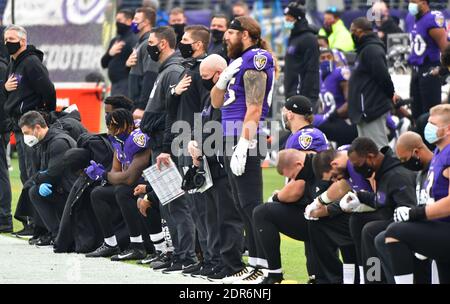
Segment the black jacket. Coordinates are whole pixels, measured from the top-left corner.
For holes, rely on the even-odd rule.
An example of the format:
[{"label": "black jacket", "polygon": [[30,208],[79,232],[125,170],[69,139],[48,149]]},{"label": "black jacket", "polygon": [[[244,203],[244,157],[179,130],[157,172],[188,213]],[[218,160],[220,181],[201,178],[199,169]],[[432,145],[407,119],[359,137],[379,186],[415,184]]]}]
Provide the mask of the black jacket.
[{"label": "black jacket", "polygon": [[155,82],[153,89],[150,95],[148,103],[145,110],[144,116],[141,122],[141,130],[146,133],[151,137],[151,149],[160,151],[163,147],[165,125],[167,110],[167,105],[169,101],[170,93],[171,88],[178,84],[180,77],[184,70],[184,68],[180,65],[182,58],[176,53],[175,53],[161,64],[158,77]]},{"label": "black jacket", "polygon": [[[106,53],[104,55],[101,59],[101,66],[108,69],[108,77],[112,83],[116,83],[122,80],[128,79],[128,76],[131,69],[126,66],[126,62],[132,53],[135,46],[138,42],[138,38],[130,29],[127,33],[122,36],[118,36],[112,39]],[[109,51],[116,41],[121,41],[126,42],[121,52],[113,57],[109,55]]]},{"label": "black jacket", "polygon": [[230,61],[229,57],[228,57],[226,44],[225,44],[221,41],[217,41],[219,42],[211,42],[208,52],[209,55],[215,54],[219,55],[225,59],[228,63]]},{"label": "black jacket", "polygon": [[384,33],[384,36],[382,40],[385,45],[386,48],[387,46],[387,39],[389,34],[402,33],[403,33],[402,29],[399,27],[398,22],[395,21],[392,17],[388,17],[387,19],[383,21],[378,30]]},{"label": "black jacket", "polygon": [[7,100],[4,106],[7,115],[17,123],[21,116],[29,111],[36,110],[40,110],[46,112],[54,111],[56,108],[56,93],[55,88],[49,77],[49,74],[46,68],[42,63],[44,54],[31,45],[15,60],[12,59],[8,67],[8,75],[15,74],[19,81],[18,88],[11,92],[6,92],[4,86],[1,88],[7,96]]},{"label": "black jacket", "polygon": [[[0,90],[0,135],[4,133],[8,133],[11,130],[9,120],[6,114],[4,109],[4,105],[7,99],[6,90],[2,89],[4,90]],[[8,64],[7,60],[0,56],[0,86],[3,88],[8,78],[7,75]]]},{"label": "black jacket", "polygon": [[62,194],[68,194],[70,191],[77,177],[74,172],[70,172],[70,170],[64,166],[64,155],[69,150],[76,147],[76,143],[74,139],[69,136],[65,131],[57,128],[49,128],[48,132],[44,138],[39,143],[37,147],[37,153],[40,162],[38,165],[39,171],[33,179],[36,184],[49,183],[53,185],[53,190]]},{"label": "black jacket", "polygon": [[417,205],[416,192],[416,173],[405,168],[397,158],[393,156],[393,152],[389,147],[385,147],[381,151],[384,155],[384,159],[379,170],[376,171],[375,178],[377,187],[376,192],[358,192],[358,197],[361,202],[376,209],[385,208],[390,208],[389,212],[392,214],[397,207],[404,206],[413,206]]},{"label": "black jacket", "polygon": [[350,118],[353,123],[357,124],[362,121],[369,122],[375,120],[392,109],[392,99],[395,89],[388,70],[384,45],[380,39],[373,32],[362,37],[357,47],[357,53],[356,66],[349,81],[349,95],[348,100],[349,108],[348,113]]},{"label": "black jacket", "polygon": [[309,26],[306,20],[302,19],[296,23],[289,39],[288,46],[285,58],[284,79],[284,86],[286,98],[298,95],[308,96],[314,104],[318,99],[320,89],[319,68],[319,47],[316,36],[317,32]]},{"label": "black jacket", "polygon": [[88,132],[81,122],[81,116],[79,111],[74,111],[70,113],[60,112],[50,112],[50,121],[51,127],[60,129],[66,131],[68,135],[72,137],[76,141],[78,141],[79,137],[83,134]]}]

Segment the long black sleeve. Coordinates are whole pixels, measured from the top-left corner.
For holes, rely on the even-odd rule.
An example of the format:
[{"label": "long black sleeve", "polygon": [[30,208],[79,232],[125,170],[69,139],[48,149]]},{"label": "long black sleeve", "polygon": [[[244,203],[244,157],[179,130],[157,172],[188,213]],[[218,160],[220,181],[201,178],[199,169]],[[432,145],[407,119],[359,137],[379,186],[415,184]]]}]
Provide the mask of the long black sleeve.
[{"label": "long black sleeve", "polygon": [[112,56],[109,55],[109,52],[111,48],[115,42],[116,40],[116,38],[114,38],[110,43],[110,44],[106,52],[101,59],[101,64],[102,68],[106,69],[108,67],[110,60],[111,62]]},{"label": "long black sleeve", "polygon": [[42,103],[40,106],[44,108],[50,112],[56,110],[56,91],[54,85],[50,79],[47,71],[43,65],[39,63],[40,64],[31,64],[25,68],[29,79],[31,80],[30,84],[34,91],[41,96]]},{"label": "long black sleeve", "polygon": [[395,90],[388,68],[385,56],[384,50],[380,47],[368,47],[361,59],[365,66],[369,67],[371,75],[381,88],[381,91],[385,93],[389,98],[393,97]]}]

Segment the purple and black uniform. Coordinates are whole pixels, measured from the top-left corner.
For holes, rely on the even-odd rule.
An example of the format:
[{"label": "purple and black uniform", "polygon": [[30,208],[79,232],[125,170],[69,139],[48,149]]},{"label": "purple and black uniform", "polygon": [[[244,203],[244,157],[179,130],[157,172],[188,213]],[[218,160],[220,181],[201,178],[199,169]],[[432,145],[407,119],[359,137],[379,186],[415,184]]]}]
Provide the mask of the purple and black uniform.
[{"label": "purple and black uniform", "polygon": [[266,92],[263,104],[262,114],[260,121],[264,121],[267,116],[272,100],[273,90],[274,86],[275,68],[274,60],[269,51],[257,48],[253,48],[244,52],[242,55],[243,62],[240,70],[230,82],[225,97],[225,101],[222,110],[222,121],[224,136],[241,136],[242,126],[247,111],[247,107],[244,83],[244,75],[248,70],[264,71],[267,75]]},{"label": "purple and black uniform", "polygon": [[310,151],[319,152],[324,151],[329,149],[329,144],[326,135],[321,131],[311,126],[306,126],[295,133],[291,134],[287,140],[285,147],[285,149],[294,149],[302,151]]},{"label": "purple and black uniform", "polygon": [[144,133],[139,129],[136,129],[125,139],[123,141],[119,138],[110,136],[109,138],[116,153],[117,157],[122,166],[122,170],[124,171],[128,169],[133,160],[135,155],[145,150],[149,147],[150,141],[149,136]]},{"label": "purple and black uniform", "polygon": [[444,16],[440,11],[429,11],[417,20],[415,17],[409,14],[406,19],[406,26],[407,30],[410,34],[411,44],[411,54],[408,61],[412,66],[420,66],[427,62],[430,63],[435,63],[440,61],[440,48],[434,40],[429,34],[429,30],[436,28],[446,28],[446,24]]},{"label": "purple and black uniform", "polygon": [[[428,188],[431,184],[431,194],[434,201],[437,201],[448,196],[449,194],[448,190],[449,186],[449,179],[443,176],[444,170],[450,167],[450,145],[448,145],[441,151],[438,149],[435,150],[433,159],[432,159],[428,173],[427,180],[425,188]],[[445,218],[439,220],[441,221],[450,222],[450,216]]]},{"label": "purple and black uniform", "polygon": [[[348,160],[347,163],[346,170],[347,168],[348,177],[346,180],[348,184],[352,189],[354,191],[364,191],[373,192],[373,190],[370,184],[367,179],[366,180],[363,176],[356,172],[350,160]],[[336,150],[341,151],[348,151],[350,147],[350,145],[346,145],[341,147],[340,147]]]},{"label": "purple and black uniform", "polygon": [[350,70],[345,67],[337,67],[323,80],[321,81],[320,98],[322,105],[322,113],[314,116],[314,121],[313,125],[317,127],[319,126],[327,120],[330,114],[334,112],[345,104],[346,101],[343,92],[341,88],[341,82],[349,80],[350,76]]}]

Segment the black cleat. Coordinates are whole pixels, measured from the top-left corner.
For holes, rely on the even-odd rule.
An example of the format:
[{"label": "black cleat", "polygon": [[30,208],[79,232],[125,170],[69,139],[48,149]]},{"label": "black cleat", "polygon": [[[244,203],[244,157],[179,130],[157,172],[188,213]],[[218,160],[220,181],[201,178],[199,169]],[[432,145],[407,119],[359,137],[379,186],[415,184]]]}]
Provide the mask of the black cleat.
[{"label": "black cleat", "polygon": [[197,264],[193,262],[174,262],[171,266],[163,270],[162,269],[162,273],[167,274],[179,274],[181,273],[188,268],[189,268]]},{"label": "black cleat", "polygon": [[192,276],[193,273],[197,273],[200,272],[204,265],[202,262],[197,262],[199,263],[195,263],[188,267],[183,270],[182,273],[185,276]]},{"label": "black cleat", "polygon": [[317,284],[315,275],[311,275],[313,276],[310,276],[307,282],[307,284]]},{"label": "black cleat", "polygon": [[147,255],[146,251],[143,244],[131,244],[129,249],[126,250],[118,254],[111,257],[111,261],[130,261],[143,260]]},{"label": "black cleat", "polygon": [[104,242],[101,246],[94,251],[85,255],[88,258],[101,258],[99,257],[107,258],[111,257],[119,253],[120,251],[119,247],[118,246],[112,247],[108,245],[105,243]]},{"label": "black cleat", "polygon": [[51,235],[52,234],[46,234],[48,235],[41,236],[37,241],[35,245],[38,247],[49,247],[54,245],[54,241]]},{"label": "black cleat", "polygon": [[0,233],[11,233],[13,232],[13,228],[12,224],[2,224],[4,225],[0,225]]},{"label": "black cleat", "polygon": [[204,265],[200,271],[192,273],[191,276],[195,278],[205,278],[209,276],[218,272],[217,269],[218,268],[215,268],[211,265]]},{"label": "black cleat", "polygon": [[153,270],[157,271],[165,269],[171,266],[173,261],[172,252],[167,252],[162,254],[159,257],[151,263],[150,266]]},{"label": "black cleat", "polygon": [[158,252],[151,254],[147,255],[147,257],[137,262],[137,264],[142,265],[147,265],[149,264],[158,258],[161,253],[159,252]]},{"label": "black cleat", "polygon": [[280,272],[280,274],[273,273],[269,273],[269,275],[268,276],[264,278],[264,280],[260,283],[258,284],[267,285],[280,284],[284,279],[283,280],[283,276]]},{"label": "black cleat", "polygon": [[31,225],[27,225],[21,230],[17,232],[14,232],[12,235],[18,238],[20,238],[33,237],[34,233],[34,230],[32,226]]}]

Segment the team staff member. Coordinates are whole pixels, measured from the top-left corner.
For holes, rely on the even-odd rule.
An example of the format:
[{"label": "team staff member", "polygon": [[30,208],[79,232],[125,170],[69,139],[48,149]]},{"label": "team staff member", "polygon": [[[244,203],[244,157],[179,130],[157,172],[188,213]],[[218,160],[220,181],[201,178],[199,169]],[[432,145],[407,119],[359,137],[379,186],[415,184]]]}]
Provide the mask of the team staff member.
[{"label": "team staff member", "polygon": [[310,27],[306,18],[306,10],[304,6],[298,2],[291,2],[288,6],[285,12],[286,23],[286,27],[291,30],[287,52],[285,58],[285,73],[284,86],[286,99],[295,95],[301,95],[310,99],[315,109],[318,100],[320,87],[319,68],[319,48],[315,30]]},{"label": "team staff member", "polygon": [[19,125],[24,135],[24,142],[30,147],[37,146],[37,151],[39,162],[35,164],[40,171],[33,178],[34,184],[29,191],[30,200],[48,231],[49,235],[40,238],[36,245],[41,246],[53,245],[59,229],[60,222],[68,195],[76,179],[75,173],[63,168],[62,164],[65,152],[76,146],[76,142],[62,130],[55,128],[49,128],[41,114],[35,111],[31,111],[24,115],[19,121]]},{"label": "team staff member", "polygon": [[149,58],[147,50],[148,40],[151,31],[155,24],[156,14],[154,10],[149,8],[139,8],[136,11],[131,27],[132,31],[139,37],[139,39],[125,65],[130,68],[130,73],[128,78],[129,98],[135,103],[135,108],[134,115],[135,119],[142,119],[143,114],[150,92],[157,77],[159,65]]},{"label": "team staff member", "polygon": [[340,50],[344,52],[351,52],[354,48],[354,44],[351,38],[351,35],[344,23],[340,18],[340,14],[335,7],[331,7],[325,11],[324,15],[324,19],[323,28],[319,32],[319,36],[324,36],[328,38],[330,48]]},{"label": "team staff member", "polygon": [[230,65],[221,75],[219,80],[211,92],[211,100],[213,107],[222,109],[222,123],[225,146],[233,146],[237,144],[233,153],[230,148],[225,150],[225,167],[233,190],[233,194],[244,222],[246,235],[248,236],[249,258],[249,263],[252,268],[245,268],[235,273],[222,273],[223,277],[227,277],[226,282],[238,281],[247,277],[258,278],[264,274],[257,269],[257,265],[265,266],[266,261],[261,260],[261,250],[254,236],[253,209],[263,203],[261,160],[266,156],[265,145],[266,137],[261,135],[260,122],[266,118],[270,106],[276,68],[275,63],[266,41],[261,38],[261,28],[255,20],[250,17],[240,17],[232,21],[226,36],[229,57],[234,60]]},{"label": "team staff member", "polygon": [[227,16],[221,14],[217,14],[212,17],[210,26],[211,36],[211,41],[210,45],[208,49],[208,54],[217,54],[221,56],[226,60],[229,61],[227,54],[226,45],[224,42],[224,36],[228,28],[229,24],[229,20]]},{"label": "team staff member", "polygon": [[413,207],[400,207],[395,210],[394,218],[397,223],[390,225],[386,232],[386,244],[391,260],[394,277],[397,284],[412,284],[414,280],[414,252],[437,261],[440,284],[450,284],[450,263],[449,259],[450,251],[449,226],[450,218],[450,200],[449,191],[450,185],[449,181],[450,175],[450,106],[446,104],[436,106],[431,109],[429,121],[425,129],[425,137],[428,142],[437,146],[429,168],[428,181],[431,186],[431,197],[426,204]]},{"label": "team staff member", "polygon": [[349,116],[352,122],[357,125],[358,132],[358,136],[371,138],[377,145],[379,149],[388,145],[389,143],[387,135],[386,118],[388,113],[392,107],[392,103],[397,101],[398,97],[395,93],[394,85],[389,74],[386,59],[386,55],[383,43],[372,30],[372,25],[365,17],[361,17],[354,20],[350,29],[356,46],[357,54],[356,67],[352,73],[349,82],[348,111]]},{"label": "team staff member", "polygon": [[131,29],[131,25],[135,13],[127,9],[122,9],[116,15],[116,20],[117,36],[111,41],[107,51],[101,59],[101,68],[108,69],[108,76],[111,82],[111,96],[120,95],[128,96],[129,91],[128,88],[128,78],[130,70],[126,63],[133,51],[133,47],[137,44],[138,38]]},{"label": "team staff member", "polygon": [[412,106],[412,113],[414,120],[423,114],[429,112],[430,108],[441,103],[441,83],[439,77],[430,77],[428,72],[435,67],[439,66],[440,53],[443,52],[448,44],[447,39],[447,34],[444,15],[438,11],[431,11],[429,5],[429,0],[410,0],[408,8],[409,14],[406,20],[407,31],[411,36],[411,54],[408,61],[413,69],[410,88],[413,101]]}]

